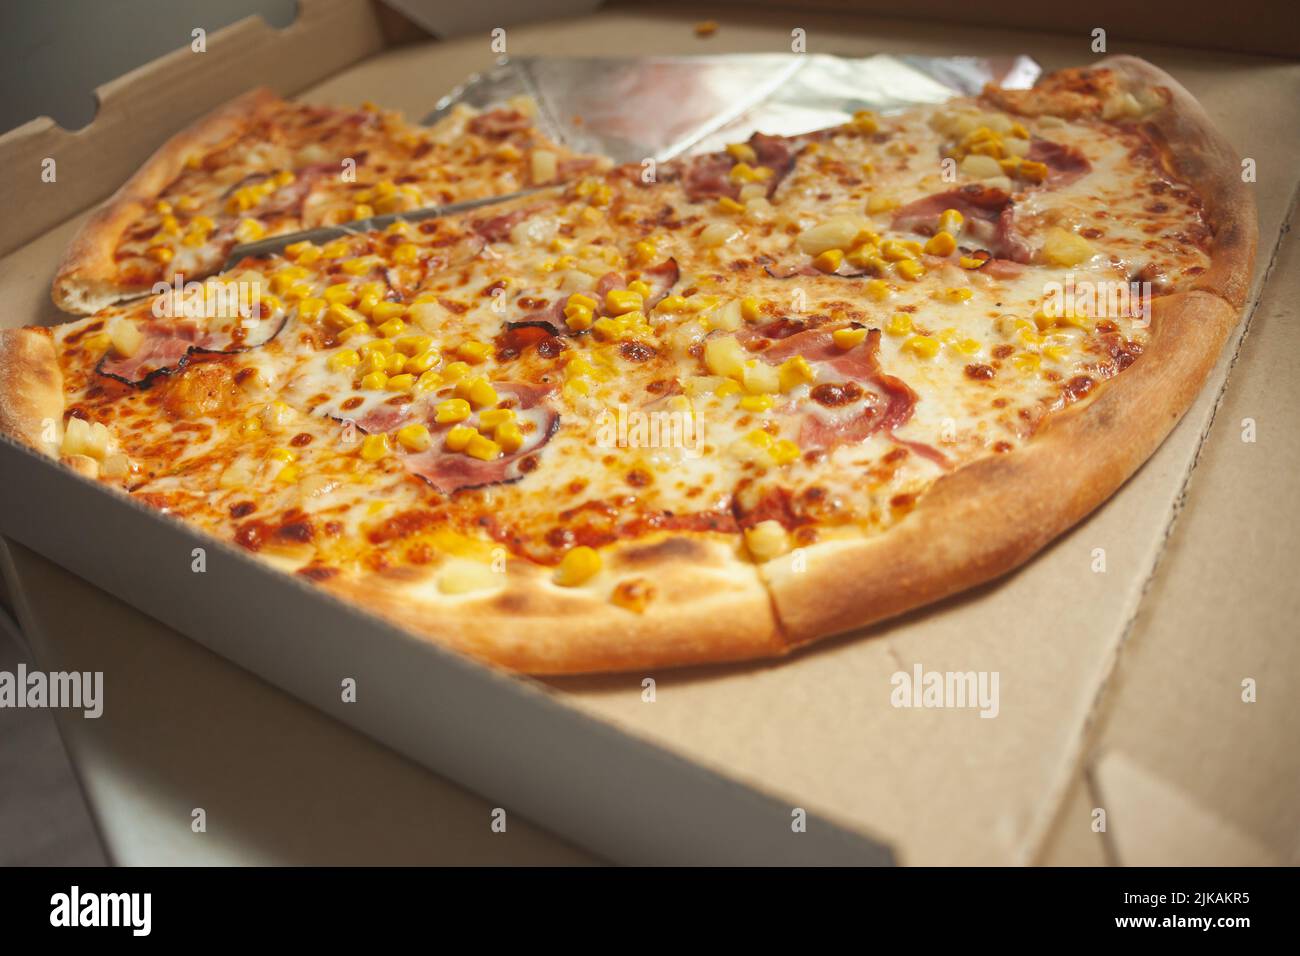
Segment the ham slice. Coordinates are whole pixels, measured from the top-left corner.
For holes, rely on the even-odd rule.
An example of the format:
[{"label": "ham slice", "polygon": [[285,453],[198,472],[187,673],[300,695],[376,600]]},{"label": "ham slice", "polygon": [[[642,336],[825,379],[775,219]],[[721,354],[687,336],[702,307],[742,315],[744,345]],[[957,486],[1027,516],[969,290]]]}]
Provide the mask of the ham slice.
[{"label": "ham slice", "polygon": [[260,346],[274,338],[285,325],[287,316],[277,323],[258,322],[250,329],[238,328],[244,335],[236,336],[234,330],[210,331],[205,329],[199,321],[191,319],[153,319],[141,324],[142,341],[131,357],[106,356],[95,366],[98,373],[136,387],[144,387],[159,375],[171,375],[185,366],[193,353],[211,353],[232,354]]},{"label": "ham slice", "polygon": [[948,208],[956,209],[966,218],[966,233],[983,245],[994,257],[1020,263],[1029,263],[1032,251],[1027,242],[1014,231],[1014,204],[1009,193],[1004,190],[976,184],[972,184],[929,196],[902,207],[895,212],[892,223],[893,229],[931,235],[937,230],[939,217]]},{"label": "ham slice", "polygon": [[[858,443],[882,430],[894,440],[893,431],[910,420],[918,396],[901,380],[884,372],[879,365],[880,329],[871,329],[862,345],[845,351],[834,345],[831,330],[807,329],[790,334],[790,327],[783,319],[771,324],[741,335],[751,349],[763,342],[771,343],[755,353],[764,361],[776,365],[795,355],[802,355],[807,361],[828,367],[846,382],[861,387],[852,391],[845,389],[831,391],[825,400],[831,407],[823,408],[814,394],[800,424],[798,444],[806,450],[824,450],[840,444]],[[845,397],[844,410],[836,409],[832,398]],[[849,410],[849,405],[858,405],[857,410]]]},{"label": "ham slice", "polygon": [[[730,180],[730,171],[738,161],[728,152],[716,152],[685,159],[680,167],[683,186],[688,199],[692,202],[713,198],[728,197],[737,200],[741,185]],[[808,137],[792,138],[754,133],[747,142],[754,151],[758,165],[772,169],[774,174],[766,180],[767,197],[771,197],[784,179],[794,167],[797,152]]]},{"label": "ham slice", "polygon": [[499,395],[515,397],[520,420],[534,425],[519,450],[491,461],[485,461],[457,452],[448,451],[443,445],[442,436],[451,425],[431,425],[435,443],[426,451],[403,456],[401,460],[409,473],[425,481],[443,494],[451,494],[461,490],[520,480],[527,474],[526,461],[550,440],[558,429],[560,415],[544,401],[553,389],[526,383],[495,382]]},{"label": "ham slice", "polygon": [[1064,186],[1075,181],[1090,172],[1091,164],[1083,153],[1076,148],[1042,139],[1034,139],[1031,143],[1026,159],[1042,163],[1048,167],[1047,185],[1054,187]]}]

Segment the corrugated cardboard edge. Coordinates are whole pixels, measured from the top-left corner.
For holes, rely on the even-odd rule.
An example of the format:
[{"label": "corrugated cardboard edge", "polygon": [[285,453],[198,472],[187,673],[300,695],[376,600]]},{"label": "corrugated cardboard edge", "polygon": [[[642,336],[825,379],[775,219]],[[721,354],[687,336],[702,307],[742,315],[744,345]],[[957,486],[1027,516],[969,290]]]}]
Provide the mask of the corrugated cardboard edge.
[{"label": "corrugated cardboard edge", "polygon": [[[0,257],[7,254],[108,195],[104,185],[125,181],[167,137],[220,104],[257,85],[268,85],[284,96],[295,93],[385,47],[385,34],[375,10],[367,0],[299,0],[298,16],[291,25],[277,30],[255,15],[207,36],[205,53],[182,47],[94,90],[99,109],[93,121],[80,130],[68,131],[48,117],[40,117],[0,136],[0,164],[14,179],[6,215],[0,223]],[[45,159],[55,160],[55,182],[41,180]]]}]

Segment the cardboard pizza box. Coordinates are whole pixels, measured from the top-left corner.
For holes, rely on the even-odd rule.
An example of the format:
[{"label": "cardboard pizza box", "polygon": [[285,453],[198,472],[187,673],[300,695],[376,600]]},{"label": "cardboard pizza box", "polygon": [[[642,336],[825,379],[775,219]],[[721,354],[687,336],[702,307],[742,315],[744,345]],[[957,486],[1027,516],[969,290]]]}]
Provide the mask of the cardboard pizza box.
[{"label": "cardboard pizza box", "polygon": [[[1145,55],[1187,85],[1258,172],[1259,264],[1247,313],[1190,412],[1147,464],[1107,504],[1019,571],[971,593],[775,663],[540,681],[502,676],[429,647],[169,521],[5,444],[0,530],[294,695],[610,861],[1003,863],[1280,862],[1296,859],[1297,710],[1284,689],[1300,672],[1293,640],[1295,595],[1285,576],[1295,557],[1296,504],[1265,489],[1296,460],[1295,385],[1286,374],[1297,280],[1279,265],[1297,254],[1282,238],[1299,176],[1292,162],[1300,132],[1284,120],[1300,89],[1300,67],[1287,61],[1131,43],[1116,24],[1107,51]],[[173,130],[255,82],[318,101],[374,101],[420,117],[435,98],[494,59],[486,37],[396,44],[371,5],[353,0],[303,0],[298,21],[281,32],[251,20],[211,36],[203,58],[183,52],[148,65],[101,91],[101,115],[73,135],[38,121],[0,139],[5,168],[38,170],[42,157],[60,156],[58,189],[15,188],[5,207],[21,211],[0,225],[0,283],[8,300],[4,324],[58,321],[47,292],[54,265],[82,216]],[[804,29],[812,53],[1032,54],[1046,70],[1089,61],[1089,36],[1033,33],[764,9],[711,11],[720,28],[705,40],[692,30],[700,11],[646,13],[640,6],[507,30],[511,54],[660,54],[788,51],[792,29]],[[982,710],[897,706],[896,690],[917,675],[980,674],[998,693]],[[59,625],[48,575],[24,548],[13,548],[7,574],[29,621]],[[376,690],[345,706],[337,693],[340,674]],[[1241,443],[1233,416],[1258,422],[1258,441]],[[189,567],[193,547],[208,549],[201,584]],[[130,686],[129,661],[105,679]],[[811,814],[806,833],[791,832],[798,810]],[[1245,679],[1257,681],[1254,704],[1241,700]]]}]

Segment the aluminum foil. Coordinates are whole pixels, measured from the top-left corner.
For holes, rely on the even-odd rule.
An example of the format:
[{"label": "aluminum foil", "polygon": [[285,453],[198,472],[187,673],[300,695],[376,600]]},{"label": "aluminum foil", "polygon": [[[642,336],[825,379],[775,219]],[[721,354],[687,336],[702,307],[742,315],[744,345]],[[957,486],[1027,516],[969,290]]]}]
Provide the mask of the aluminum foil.
[{"label": "aluminum foil", "polygon": [[538,126],[553,139],[577,150],[608,155],[618,162],[663,161],[688,152],[707,151],[757,132],[795,134],[841,123],[861,108],[886,112],[918,104],[941,102],[955,95],[978,93],[987,81],[1013,88],[1030,87],[1041,71],[1027,55],[1002,58],[895,56],[848,58],[817,54],[737,54],[733,55],[624,58],[504,58],[495,68],[475,76],[443,98],[425,122],[433,123],[459,102],[483,109],[520,95],[531,96],[539,106]]}]

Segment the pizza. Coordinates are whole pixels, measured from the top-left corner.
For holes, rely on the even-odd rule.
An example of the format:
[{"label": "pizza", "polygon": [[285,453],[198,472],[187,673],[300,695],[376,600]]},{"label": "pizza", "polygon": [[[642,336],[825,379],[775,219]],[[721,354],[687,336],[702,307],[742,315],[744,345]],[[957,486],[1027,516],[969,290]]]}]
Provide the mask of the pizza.
[{"label": "pizza", "polygon": [[[520,134],[558,159],[554,168],[501,156],[488,129],[454,134],[446,161],[395,151],[366,187],[317,186],[283,214],[273,200],[234,212],[218,204],[254,161],[263,177],[313,161],[309,136],[259,126],[132,194],[138,227],[84,231],[69,260],[118,263],[102,280],[118,293],[159,275],[134,250],[156,239],[157,196],[202,196],[221,237],[249,216],[273,231],[326,220],[380,182],[418,183],[422,203],[439,182],[486,190],[557,180],[550,188],[469,212],[289,245],[185,288],[118,303],[61,326],[6,331],[0,339],[0,427],[44,455],[426,638],[503,668],[539,674],[603,671],[770,657],[916,608],[1006,573],[1096,508],[1152,453],[1200,390],[1247,298],[1258,226],[1235,156],[1194,100],[1171,78],[1140,59],[1117,57],[1046,76],[1031,90],[986,89],[981,96],[873,115],[797,136],[756,135],[719,151],[649,167],[566,166],[560,147]],[[464,179],[454,157],[464,134],[490,169]]]},{"label": "pizza", "polygon": [[523,96],[484,113],[459,103],[432,128],[407,124],[399,114],[368,103],[357,109],[285,102],[267,89],[254,89],[172,138],[85,224],[71,244],[54,282],[53,299],[62,310],[85,314],[149,291],[159,282],[199,280],[219,270],[235,246],[306,229],[507,194],[570,178],[579,172],[609,164],[602,158],[576,154],[550,141],[534,127],[535,104]]}]

